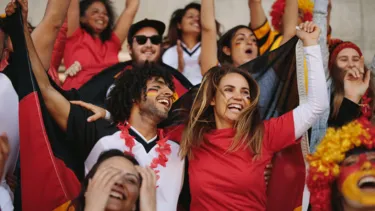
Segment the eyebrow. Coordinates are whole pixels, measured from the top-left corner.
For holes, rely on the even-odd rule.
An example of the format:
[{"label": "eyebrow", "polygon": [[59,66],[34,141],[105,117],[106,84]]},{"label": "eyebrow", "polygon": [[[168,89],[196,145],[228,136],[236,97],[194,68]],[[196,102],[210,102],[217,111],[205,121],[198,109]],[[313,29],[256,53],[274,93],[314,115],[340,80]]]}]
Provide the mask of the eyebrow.
[{"label": "eyebrow", "polygon": [[[230,85],[224,85],[224,89],[226,87],[232,88],[236,88],[234,86]],[[241,90],[248,90],[250,89],[246,87],[242,87]]]},{"label": "eyebrow", "polygon": [[130,176],[134,177],[138,180],[140,180],[139,176],[135,175],[137,174],[130,173],[126,173],[125,176]]}]

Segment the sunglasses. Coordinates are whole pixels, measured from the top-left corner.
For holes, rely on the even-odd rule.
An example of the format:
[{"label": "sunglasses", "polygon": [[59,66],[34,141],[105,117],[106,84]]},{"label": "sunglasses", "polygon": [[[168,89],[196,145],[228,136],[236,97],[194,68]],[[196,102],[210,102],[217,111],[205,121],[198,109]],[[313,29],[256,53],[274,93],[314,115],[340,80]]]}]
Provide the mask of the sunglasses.
[{"label": "sunglasses", "polygon": [[150,39],[151,43],[155,45],[161,44],[162,39],[161,36],[157,35],[154,35],[149,37],[142,35],[138,35],[133,37],[135,38],[135,39],[138,44],[143,45],[147,42],[148,39]]}]

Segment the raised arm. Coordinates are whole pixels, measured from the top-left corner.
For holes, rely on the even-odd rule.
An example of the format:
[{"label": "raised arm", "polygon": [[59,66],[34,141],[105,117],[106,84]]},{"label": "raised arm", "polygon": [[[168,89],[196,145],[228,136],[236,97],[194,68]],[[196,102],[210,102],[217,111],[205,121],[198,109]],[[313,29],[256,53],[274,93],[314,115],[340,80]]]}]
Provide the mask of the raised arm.
[{"label": "raised arm", "polygon": [[250,11],[250,28],[253,29],[257,29],[263,25],[266,21],[267,20],[266,15],[262,6],[262,1],[260,0],[248,0],[248,3]]},{"label": "raised arm", "polygon": [[24,25],[24,30],[26,41],[26,43],[32,68],[39,87],[44,101],[48,110],[54,119],[62,130],[66,131],[69,112],[70,110],[70,105],[69,101],[64,98],[58,91],[54,89],[50,83],[46,72],[39,58],[27,27],[27,22]]},{"label": "raised arm", "polygon": [[211,68],[218,64],[217,53],[216,27],[215,18],[214,4],[214,0],[202,0],[201,5],[201,25],[202,29],[201,48],[201,70],[202,76]]},{"label": "raised arm", "polygon": [[116,24],[114,29],[114,33],[116,34],[120,41],[120,43],[123,43],[127,36],[130,27],[133,22],[134,18],[139,7],[139,0],[126,0],[126,3],[124,11],[121,14]]},{"label": "raised arm", "polygon": [[38,55],[44,68],[44,69],[48,70],[50,66],[53,48],[54,48],[54,44],[61,27],[63,24],[67,14],[68,8],[71,0],[48,0],[46,11],[44,16],[42,20],[32,33],[31,36],[34,43],[35,48]]},{"label": "raised arm", "polygon": [[80,15],[79,0],[71,0],[67,14],[68,18],[68,24],[67,37],[70,37],[80,26]]},{"label": "raised arm", "polygon": [[323,114],[325,110],[329,108],[327,88],[324,71],[321,52],[317,41],[319,37],[320,30],[314,23],[310,22],[311,23],[305,23],[300,25],[301,30],[297,30],[297,35],[303,42],[305,55],[307,63],[308,71],[308,91],[307,102],[299,105],[298,107],[293,110],[293,114],[295,133],[295,137],[296,139],[300,137],[318,120],[319,116]]},{"label": "raised arm", "polygon": [[281,45],[282,45],[288,41],[290,39],[296,35],[296,27],[298,23],[298,0],[286,0],[286,3],[284,11],[283,20],[282,18],[283,24],[283,38],[280,44]]}]

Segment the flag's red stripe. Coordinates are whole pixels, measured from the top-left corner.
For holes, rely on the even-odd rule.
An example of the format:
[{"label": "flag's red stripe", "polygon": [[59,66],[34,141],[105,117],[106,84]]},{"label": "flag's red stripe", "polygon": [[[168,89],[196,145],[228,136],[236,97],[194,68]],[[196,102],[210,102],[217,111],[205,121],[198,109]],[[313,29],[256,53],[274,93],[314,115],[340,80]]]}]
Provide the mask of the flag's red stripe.
[{"label": "flag's red stripe", "polygon": [[23,211],[35,210],[44,211],[50,211],[78,195],[80,187],[79,182],[72,170],[65,166],[62,161],[54,157],[43,122],[42,116],[37,93],[33,92],[28,95],[21,100],[19,105],[20,135],[21,165],[22,204]]},{"label": "flag's red stripe", "polygon": [[300,144],[296,144],[278,153],[274,157],[272,174],[267,189],[268,190],[267,197],[267,211],[271,211],[288,210],[292,211],[296,208],[302,205],[303,193],[305,181],[305,166],[302,153],[301,146]]}]

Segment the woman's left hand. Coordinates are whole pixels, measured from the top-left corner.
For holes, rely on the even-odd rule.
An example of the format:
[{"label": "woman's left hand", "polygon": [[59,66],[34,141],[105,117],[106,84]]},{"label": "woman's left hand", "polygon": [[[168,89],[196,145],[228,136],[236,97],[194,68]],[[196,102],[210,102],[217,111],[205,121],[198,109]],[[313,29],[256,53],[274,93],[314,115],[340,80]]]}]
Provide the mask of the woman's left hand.
[{"label": "woman's left hand", "polygon": [[156,211],[156,176],[154,172],[151,168],[148,167],[144,168],[136,165],[136,169],[140,174],[142,178],[142,182],[140,192],[140,210],[143,211]]},{"label": "woman's left hand", "polygon": [[362,97],[365,93],[369,87],[370,80],[371,74],[371,70],[367,70],[367,72],[365,72],[364,63],[364,57],[362,56],[360,60],[360,64],[358,69],[358,67],[351,67],[348,71],[347,69],[345,74],[344,81],[344,86],[345,98],[346,98],[356,103],[359,103]]},{"label": "woman's left hand", "polygon": [[315,23],[307,21],[305,22],[300,24],[298,29],[296,33],[299,39],[301,39],[303,42],[304,46],[308,46],[317,45],[318,43],[318,41],[321,31],[320,29]]}]

